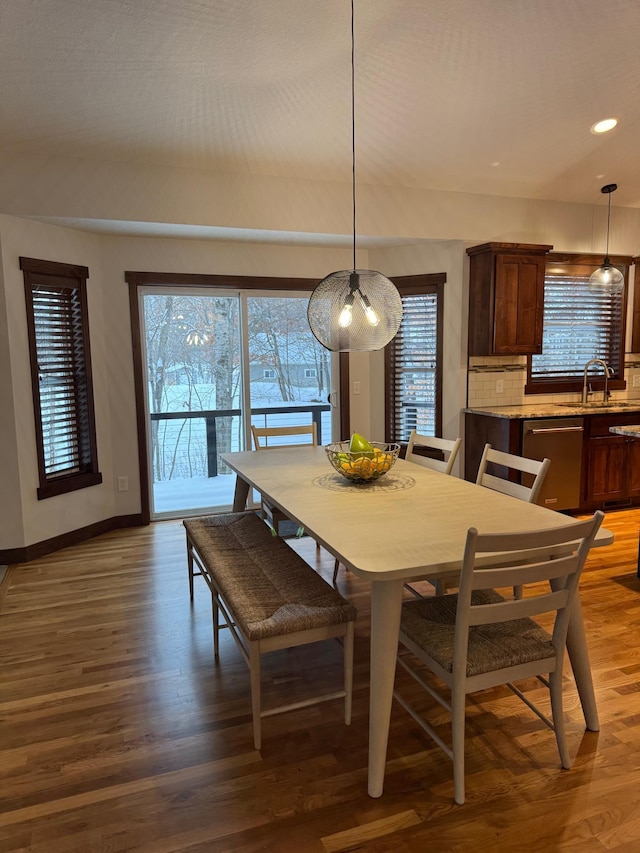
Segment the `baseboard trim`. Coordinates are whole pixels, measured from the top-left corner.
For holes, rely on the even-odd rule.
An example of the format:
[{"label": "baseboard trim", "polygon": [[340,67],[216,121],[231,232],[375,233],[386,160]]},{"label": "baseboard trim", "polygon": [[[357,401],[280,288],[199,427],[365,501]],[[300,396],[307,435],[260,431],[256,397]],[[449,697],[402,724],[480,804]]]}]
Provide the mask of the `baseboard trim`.
[{"label": "baseboard trim", "polygon": [[143,526],[142,513],[128,515],[112,517],[95,523],[22,548],[0,550],[0,564],[8,565],[28,562],[69,546],[75,545],[99,535],[123,528]]}]

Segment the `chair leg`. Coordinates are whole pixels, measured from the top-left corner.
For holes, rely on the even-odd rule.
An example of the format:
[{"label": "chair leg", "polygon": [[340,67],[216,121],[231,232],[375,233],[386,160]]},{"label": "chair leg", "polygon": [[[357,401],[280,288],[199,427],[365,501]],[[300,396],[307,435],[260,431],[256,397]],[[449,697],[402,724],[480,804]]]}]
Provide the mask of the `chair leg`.
[{"label": "chair leg", "polygon": [[465,798],[464,758],[465,738],[465,705],[466,697],[463,690],[453,687],[451,695],[451,713],[454,789],[454,798],[456,803],[460,805],[464,804]]},{"label": "chair leg", "polygon": [[251,641],[249,649],[249,658],[251,698],[253,722],[254,744],[256,750],[260,750],[261,746],[261,677],[260,654],[259,644]]},{"label": "chair leg", "polygon": [[336,559],[334,563],[333,581],[332,582],[334,587],[336,586],[337,578],[338,573],[340,564],[339,560]]},{"label": "chair leg", "polygon": [[344,661],[344,679],[345,701],[345,725],[351,725],[352,707],[353,669],[354,629],[354,622],[352,621],[347,624],[347,630],[344,639],[343,647]]},{"label": "chair leg", "polygon": [[563,706],[562,683],[562,669],[561,662],[558,662],[556,670],[550,674],[549,682],[550,686],[551,706],[554,729],[556,739],[562,767],[565,769],[570,769],[571,763],[566,737]]}]

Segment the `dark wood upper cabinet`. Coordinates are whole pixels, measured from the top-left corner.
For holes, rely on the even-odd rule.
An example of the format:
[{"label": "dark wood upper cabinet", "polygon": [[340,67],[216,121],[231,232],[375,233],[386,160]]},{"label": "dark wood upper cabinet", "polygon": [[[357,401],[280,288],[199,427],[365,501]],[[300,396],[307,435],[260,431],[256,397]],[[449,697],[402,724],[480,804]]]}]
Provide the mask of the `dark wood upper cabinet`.
[{"label": "dark wood upper cabinet", "polygon": [[636,353],[640,352],[640,257],[635,257],[631,260],[635,267],[634,280],[634,289],[633,306],[632,321],[631,352]]},{"label": "dark wood upper cabinet", "polygon": [[487,243],[467,249],[470,261],[469,302],[469,356],[499,355],[526,355],[542,352],[544,285],[546,256],[553,246],[509,243]]}]

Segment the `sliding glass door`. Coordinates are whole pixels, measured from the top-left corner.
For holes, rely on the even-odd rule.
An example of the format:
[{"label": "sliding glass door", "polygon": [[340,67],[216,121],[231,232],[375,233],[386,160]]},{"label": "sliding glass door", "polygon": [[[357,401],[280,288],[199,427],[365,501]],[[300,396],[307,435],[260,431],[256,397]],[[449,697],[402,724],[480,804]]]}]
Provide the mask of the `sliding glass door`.
[{"label": "sliding glass door", "polygon": [[320,443],[330,443],[338,414],[334,404],[331,355],[319,345],[309,330],[306,318],[307,294],[162,287],[142,288],[140,296],[141,336],[146,377],[146,409],[150,505],[151,517],[157,519],[225,510],[231,507],[235,478],[220,458],[221,452],[250,449],[250,424],[284,425],[317,422]]}]

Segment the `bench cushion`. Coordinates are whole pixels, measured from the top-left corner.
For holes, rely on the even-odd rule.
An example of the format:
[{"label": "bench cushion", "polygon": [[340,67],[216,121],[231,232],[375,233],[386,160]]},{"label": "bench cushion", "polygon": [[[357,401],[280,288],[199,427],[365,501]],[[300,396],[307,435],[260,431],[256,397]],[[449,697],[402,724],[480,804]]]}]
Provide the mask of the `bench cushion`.
[{"label": "bench cushion", "polygon": [[216,515],[184,520],[184,525],[204,567],[210,574],[242,633],[251,641],[352,621],[357,617],[357,609],[339,594],[281,539],[273,536],[269,527],[251,511]]}]

